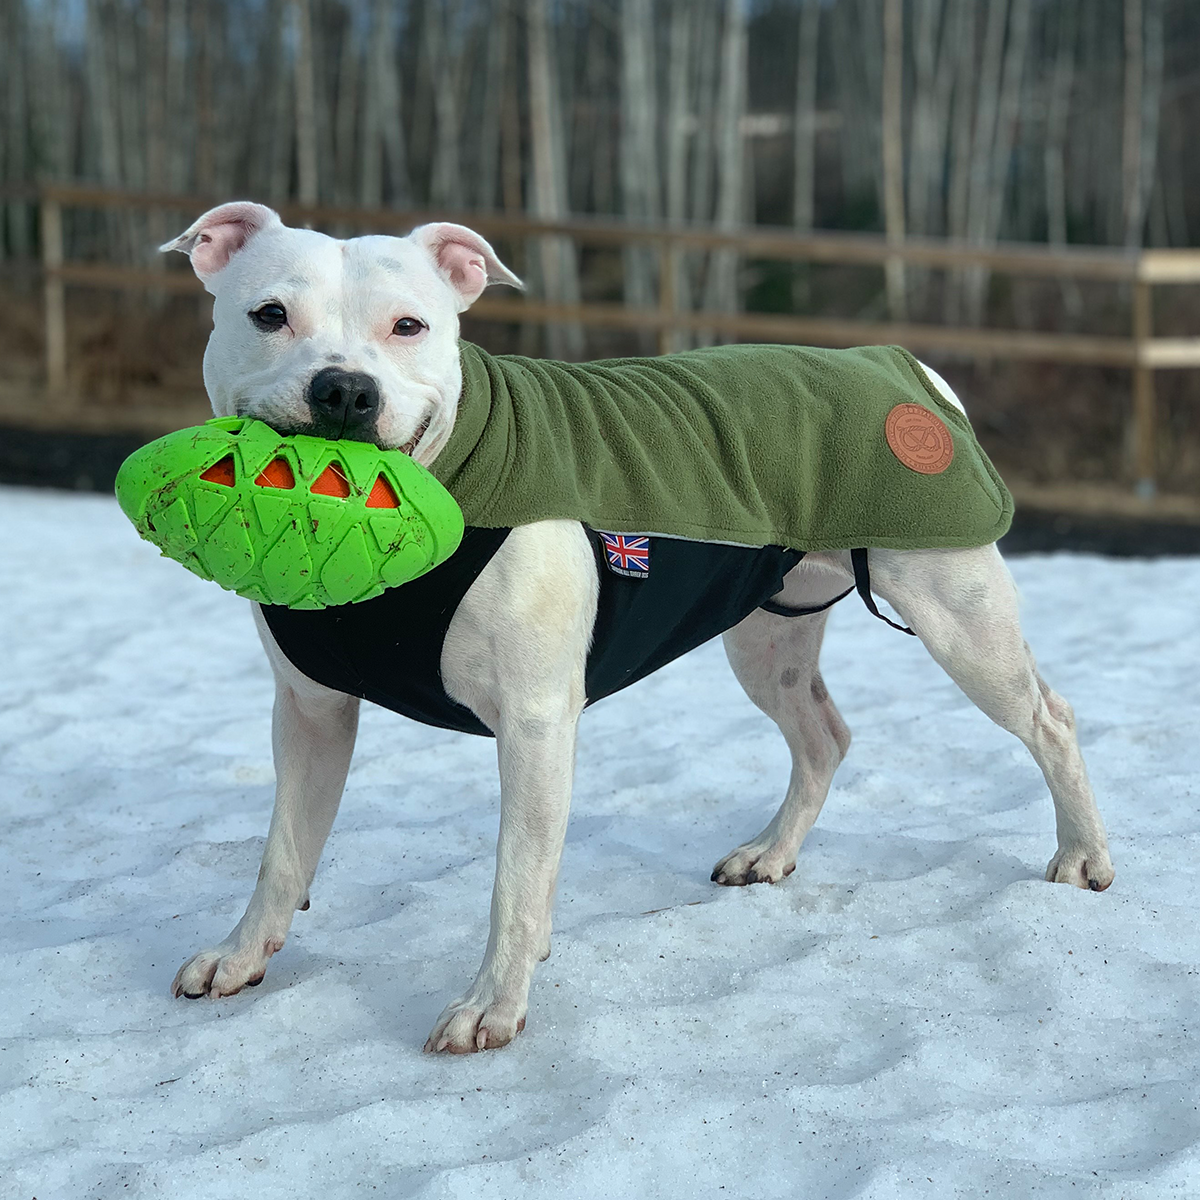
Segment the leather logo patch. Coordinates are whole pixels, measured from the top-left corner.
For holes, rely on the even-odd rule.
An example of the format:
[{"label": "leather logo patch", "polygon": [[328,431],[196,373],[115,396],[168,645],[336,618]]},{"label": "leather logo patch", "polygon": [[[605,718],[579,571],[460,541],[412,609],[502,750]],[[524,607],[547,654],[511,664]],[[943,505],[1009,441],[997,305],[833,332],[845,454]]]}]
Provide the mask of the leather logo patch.
[{"label": "leather logo patch", "polygon": [[952,461],[954,450],[952,437],[944,422],[936,415],[922,406],[914,403],[904,403],[895,406],[888,414],[885,425],[885,433],[889,447],[901,463],[915,472],[931,475],[945,471]]}]

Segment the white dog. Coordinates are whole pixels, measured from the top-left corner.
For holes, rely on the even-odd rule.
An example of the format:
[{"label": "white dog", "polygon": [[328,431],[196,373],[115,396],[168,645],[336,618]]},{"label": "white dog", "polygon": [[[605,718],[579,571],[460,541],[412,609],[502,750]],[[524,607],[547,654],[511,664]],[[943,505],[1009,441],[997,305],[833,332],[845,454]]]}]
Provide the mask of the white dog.
[{"label": "white dog", "polygon": [[[204,379],[216,414],[254,416],[286,432],[348,433],[406,451],[425,466],[435,461],[454,427],[461,386],[458,318],[491,282],[519,284],[482,238],[459,225],[425,225],[405,238],[374,236],[343,241],[283,225],[274,211],[236,202],[211,210],[165,248],[184,251],[214,299],[214,327],[204,359]],[[513,529],[453,612],[439,662],[445,691],[497,735],[502,809],[489,941],[476,980],[439,1016],[425,1049],[462,1053],[505,1045],[524,1027],[533,966],[549,954],[552,904],[570,802],[577,722],[585,702],[584,675],[598,596],[598,563],[580,523],[549,519]],[[871,551],[873,583],[976,706],[1024,742],[1044,774],[1056,808],[1058,844],[1045,878],[1103,891],[1114,878],[1106,838],[1079,749],[1070,706],[1041,680],[1019,626],[1014,585],[994,545],[974,549]],[[277,796],[257,886],[242,919],[223,942],[188,959],[173,982],[175,996],[227,996],[261,981],[269,958],[284,945],[295,910],[308,908],[308,890],[337,810],[354,746],[359,700],[314,682],[284,656],[256,605],[256,618],[277,682],[274,729]],[[768,827],[717,863],[712,878],[727,885],[778,881],[793,871],[798,848],[817,817],[851,738],[817,670],[825,612],[794,620],[758,608],[724,635],[734,672],[752,700],[778,724],[794,756],[786,798]],[[816,609],[843,592],[854,578],[848,550],[810,554],[788,572],[778,604]],[[944,380],[927,370],[938,391],[958,406]]]}]

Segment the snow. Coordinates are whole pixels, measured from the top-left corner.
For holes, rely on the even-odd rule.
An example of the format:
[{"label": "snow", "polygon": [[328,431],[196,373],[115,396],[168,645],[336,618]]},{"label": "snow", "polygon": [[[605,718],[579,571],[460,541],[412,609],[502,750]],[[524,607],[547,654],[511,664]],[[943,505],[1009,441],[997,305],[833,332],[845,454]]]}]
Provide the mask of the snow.
[{"label": "snow", "polygon": [[784,884],[727,890],[707,882],[712,863],[761,827],[783,794],[788,761],[781,737],[741,694],[715,642],[588,713],[583,722],[576,792],[557,905],[554,953],[535,976],[528,1030],[507,1049],[458,1059],[420,1053],[436,1013],[469,982],[484,947],[498,803],[493,744],[366,710],[346,797],[305,912],[259,988],[221,1002],[174,1002],[167,988],[182,959],[228,932],[251,891],[271,807],[270,678],[244,603],[155,556],[106,498],[0,489],[0,557],[6,579],[6,669],[0,677],[0,850],[7,902],[0,920],[0,1194],[42,1200],[203,1194],[208,1198],[720,1196],[847,1198],[1022,1196],[1139,1198],[1200,1195],[1200,932],[1196,926],[1200,765],[1200,560],[1114,561],[1055,554],[1014,560],[1027,632],[1048,678],[1072,700],[1118,868],[1115,886],[1100,896],[1040,880],[1054,846],[1052,804],[1027,753],[973,709],[919,647],[847,600],[830,620],[825,677],[856,738],[825,811]]}]

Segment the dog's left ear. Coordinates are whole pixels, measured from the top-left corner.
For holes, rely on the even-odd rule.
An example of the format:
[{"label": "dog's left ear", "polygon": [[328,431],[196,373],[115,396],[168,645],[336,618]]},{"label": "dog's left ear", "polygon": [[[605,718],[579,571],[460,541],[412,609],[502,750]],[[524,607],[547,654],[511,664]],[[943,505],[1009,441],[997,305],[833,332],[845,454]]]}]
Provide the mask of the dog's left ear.
[{"label": "dog's left ear", "polygon": [[464,311],[476,300],[488,284],[503,283],[519,289],[524,288],[521,280],[502,263],[488,242],[469,228],[451,223],[434,223],[416,227],[408,237],[428,252],[439,271],[456,291],[459,297],[458,312]]}]

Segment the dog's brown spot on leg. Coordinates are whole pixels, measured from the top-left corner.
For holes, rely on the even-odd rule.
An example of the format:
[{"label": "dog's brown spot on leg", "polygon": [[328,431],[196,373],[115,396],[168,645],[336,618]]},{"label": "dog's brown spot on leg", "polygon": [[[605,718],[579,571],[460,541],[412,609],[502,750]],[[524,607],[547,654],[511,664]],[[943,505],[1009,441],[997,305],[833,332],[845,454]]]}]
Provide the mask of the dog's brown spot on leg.
[{"label": "dog's brown spot on leg", "polygon": [[780,685],[785,689],[790,689],[795,687],[799,678],[799,670],[794,667],[787,667],[780,673]]},{"label": "dog's brown spot on leg", "polygon": [[811,685],[811,692],[813,700],[818,704],[822,704],[829,699],[829,694],[819,673],[813,677]]}]

